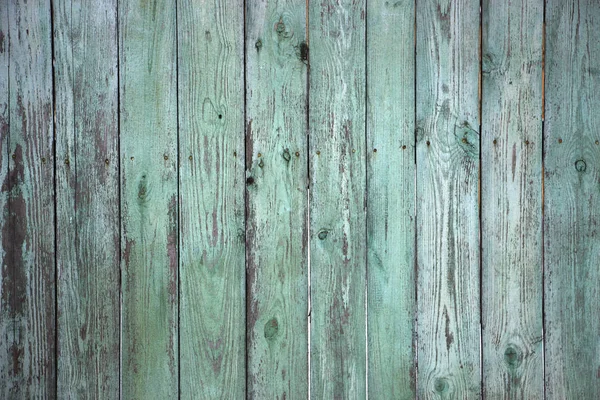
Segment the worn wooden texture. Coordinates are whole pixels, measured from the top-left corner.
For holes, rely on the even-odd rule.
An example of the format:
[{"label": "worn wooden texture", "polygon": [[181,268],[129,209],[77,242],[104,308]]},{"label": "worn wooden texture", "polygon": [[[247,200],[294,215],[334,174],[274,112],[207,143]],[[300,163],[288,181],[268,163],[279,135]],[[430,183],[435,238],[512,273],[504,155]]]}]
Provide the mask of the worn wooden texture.
[{"label": "worn wooden texture", "polygon": [[198,0],[180,0],[178,4],[179,90],[181,226],[180,231],[181,257],[181,398],[211,398],[232,399],[245,397],[246,376],[245,363],[245,252],[244,197],[245,187],[244,164],[244,5],[243,0],[206,2]]},{"label": "worn wooden texture", "polygon": [[307,314],[308,310],[307,207],[307,87],[308,51],[306,32],[306,2],[302,0],[271,0],[264,2],[248,2],[246,10],[246,171],[254,183],[247,185],[247,313],[248,397],[257,399],[272,398],[308,398],[308,333]]},{"label": "worn wooden texture", "polygon": [[79,397],[113,398],[119,397],[120,299],[119,231],[118,120],[117,101],[118,97],[117,68],[116,1],[85,1],[57,0],[53,2],[56,118],[56,140],[58,163],[56,182],[57,219],[58,373],[58,397],[74,398]]},{"label": "worn wooden texture", "polygon": [[174,4],[170,1],[158,0],[145,1],[121,0],[118,5],[119,22],[120,132],[122,239],[122,394],[123,398],[174,398],[178,396],[178,241],[177,160],[176,17]]},{"label": "worn wooden texture", "polygon": [[420,398],[477,398],[481,392],[480,365],[479,215],[478,200],[479,173],[478,92],[479,58],[479,2],[473,0],[417,2],[417,71],[416,75],[417,101],[417,179],[418,343],[418,394]]},{"label": "worn wooden texture", "polygon": [[7,197],[2,223],[2,273],[0,311],[0,398],[41,398],[54,396],[56,379],[55,356],[55,281],[54,204],[53,191],[54,169],[52,87],[51,16],[50,2],[40,0],[27,2],[6,1],[2,6],[2,13],[8,12],[8,47],[10,64],[8,77],[9,97],[9,126],[7,155],[10,155],[8,174],[3,177],[2,191]]},{"label": "worn wooden texture", "polygon": [[366,323],[365,319],[366,251],[366,226],[365,205],[366,171],[365,99],[366,81],[365,68],[366,12],[364,1],[333,1],[309,2],[310,73],[309,110],[310,144],[309,149],[310,171],[310,199],[311,301],[311,396],[316,399],[329,398],[359,399],[366,396]]},{"label": "worn wooden texture", "polygon": [[485,0],[482,5],[483,30],[482,35],[482,138],[481,154],[482,301],[483,389],[484,397],[511,399],[543,399],[542,276],[542,54],[543,0],[524,0],[509,2],[494,0]]},{"label": "worn wooden texture", "polygon": [[368,388],[370,398],[409,399],[415,398],[416,382],[414,339],[415,291],[415,155],[414,147],[415,105],[414,2],[380,2],[368,2],[367,21],[367,138],[368,160],[367,164],[368,306]]},{"label": "worn wooden texture", "polygon": [[600,299],[600,241],[597,236],[600,220],[600,117],[597,112],[600,101],[600,44],[597,39],[600,26],[600,3],[593,0],[570,2],[548,0],[546,14],[546,59],[544,163],[545,171],[544,232],[545,270],[546,394],[548,399],[600,399],[600,314],[598,306]]}]

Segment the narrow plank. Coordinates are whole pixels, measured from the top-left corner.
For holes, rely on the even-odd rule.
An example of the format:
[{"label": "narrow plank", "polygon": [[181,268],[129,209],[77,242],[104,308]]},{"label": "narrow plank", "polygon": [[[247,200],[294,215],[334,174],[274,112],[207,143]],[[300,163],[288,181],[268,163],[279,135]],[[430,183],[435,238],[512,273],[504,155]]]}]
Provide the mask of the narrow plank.
[{"label": "narrow plank", "polygon": [[366,261],[366,226],[365,205],[366,171],[365,99],[366,81],[365,61],[366,19],[365,1],[341,1],[309,2],[310,72],[309,124],[310,134],[310,189],[311,313],[311,397],[317,399],[333,398],[356,399],[366,397],[366,323],[365,319]]},{"label": "narrow plank", "polygon": [[414,147],[415,107],[414,2],[368,2],[367,21],[367,139],[368,159],[367,163],[368,307],[368,389],[370,398],[415,399],[416,382],[414,338],[415,326],[415,155]]},{"label": "narrow plank", "polygon": [[246,170],[255,183],[247,186],[247,268],[248,274],[247,313],[248,397],[257,399],[276,398],[307,398],[308,394],[308,312],[307,195],[308,175],[307,152],[307,87],[308,51],[306,32],[306,0],[271,0],[263,2],[248,2],[246,8],[246,62],[247,68],[246,99],[247,149]]},{"label": "narrow plank", "polygon": [[8,15],[8,30],[3,47],[8,49],[10,62],[8,78],[9,96],[9,126],[7,155],[9,155],[8,174],[4,176],[2,188],[6,198],[2,229],[2,267],[0,312],[0,397],[9,399],[18,398],[46,398],[55,396],[55,241],[53,185],[54,174],[51,25],[50,1],[39,0],[26,2],[8,1],[1,6]]},{"label": "narrow plank", "polygon": [[120,137],[122,237],[122,398],[176,398],[178,394],[178,242],[177,161],[176,16],[174,3],[164,0],[143,1],[121,0],[118,5],[119,22],[120,112]]},{"label": "narrow plank", "polygon": [[417,240],[418,288],[417,294],[418,320],[418,359],[417,392],[419,398],[462,399],[479,397],[481,392],[480,365],[479,215],[478,202],[479,171],[478,92],[479,58],[479,0],[437,1],[417,2],[417,70],[416,74],[417,102]]},{"label": "narrow plank", "polygon": [[542,260],[542,74],[543,0],[524,0],[509,2],[493,0],[484,0],[482,7],[482,123],[481,180],[482,267],[483,397],[513,399],[543,399]]},{"label": "narrow plank", "polygon": [[206,2],[201,0],[180,0],[177,4],[178,11],[180,152],[181,156],[180,188],[181,224],[180,233],[181,255],[181,317],[180,324],[181,346],[181,398],[200,398],[241,399],[246,394],[245,343],[245,257],[244,193],[245,189],[244,160],[244,6],[243,0]]},{"label": "narrow plank", "polygon": [[545,331],[546,394],[548,399],[600,399],[600,314],[598,306],[600,299],[600,242],[598,238],[598,226],[600,222],[600,117],[597,111],[600,104],[600,45],[597,32],[600,27],[600,3],[593,0],[570,2],[548,0],[546,14],[547,34],[546,45],[544,163],[545,171],[544,209]]},{"label": "narrow plank", "polygon": [[58,163],[56,182],[57,219],[58,375],[58,398],[94,397],[99,398],[119,398],[119,366],[120,292],[119,237],[118,114],[117,104],[118,94],[117,70],[116,1],[85,1],[57,0],[53,3],[54,21],[55,94],[56,104],[56,140]]}]

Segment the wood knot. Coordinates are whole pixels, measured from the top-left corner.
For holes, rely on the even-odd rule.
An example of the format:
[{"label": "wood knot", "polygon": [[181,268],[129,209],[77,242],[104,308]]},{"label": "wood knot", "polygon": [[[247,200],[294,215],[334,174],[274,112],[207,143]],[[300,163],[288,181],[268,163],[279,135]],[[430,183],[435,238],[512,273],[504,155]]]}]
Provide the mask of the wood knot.
[{"label": "wood knot", "polygon": [[578,172],[585,172],[587,167],[586,162],[583,160],[577,160],[575,163],[575,167]]},{"label": "wood knot", "polygon": [[523,359],[523,354],[521,350],[517,347],[513,345],[509,345],[506,349],[504,353],[504,360],[507,365],[511,368],[515,368],[519,367],[522,363]]},{"label": "wood knot", "polygon": [[327,238],[329,231],[325,229],[323,229],[318,232],[318,238],[321,240],[325,240]]},{"label": "wood knot", "polygon": [[278,333],[279,327],[277,319],[274,317],[267,321],[267,322],[264,327],[264,336],[267,340],[271,341],[275,339]]},{"label": "wood knot", "polygon": [[282,156],[283,156],[284,160],[287,162],[289,162],[291,158],[291,156],[289,150],[290,149],[285,149]]},{"label": "wood knot", "polygon": [[434,382],[434,388],[435,392],[442,394],[448,392],[450,386],[448,380],[445,378],[437,378]]}]

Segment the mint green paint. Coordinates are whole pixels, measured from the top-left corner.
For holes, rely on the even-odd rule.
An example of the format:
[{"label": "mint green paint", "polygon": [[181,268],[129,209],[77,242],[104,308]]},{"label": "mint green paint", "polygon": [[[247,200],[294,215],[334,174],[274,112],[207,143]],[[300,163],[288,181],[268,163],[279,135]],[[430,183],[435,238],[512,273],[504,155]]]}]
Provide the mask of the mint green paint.
[{"label": "mint green paint", "polygon": [[247,219],[246,238],[248,293],[247,305],[248,355],[248,397],[257,399],[270,398],[306,399],[308,392],[308,304],[307,189],[308,183],[307,122],[306,118],[308,61],[307,50],[306,2],[302,0],[270,0],[263,2],[246,2],[246,66],[247,70],[246,91],[246,174],[256,182],[247,186]]},{"label": "mint green paint", "polygon": [[121,0],[118,5],[119,24],[121,205],[122,303],[122,355],[121,374],[123,398],[173,398],[178,396],[178,331],[177,186],[177,102],[176,79],[176,20],[175,9],[172,2],[160,0],[137,1]]},{"label": "mint green paint", "polygon": [[181,257],[181,398],[186,399],[241,399],[245,397],[246,378],[245,359],[246,355],[245,292],[245,215],[244,136],[244,9],[242,0],[207,2],[198,0],[182,1],[177,2],[178,18],[178,63],[180,150],[180,190],[181,218],[180,235]]},{"label": "mint green paint", "polygon": [[417,392],[419,398],[428,399],[478,398],[481,392],[480,364],[479,221],[479,135],[470,131],[479,126],[478,114],[479,38],[479,0],[437,1],[417,2],[416,63],[417,170],[416,185],[417,233],[416,244],[418,273],[417,302],[418,367]]},{"label": "mint green paint", "polygon": [[482,262],[483,383],[485,395],[492,398],[531,399],[543,399],[542,273],[542,56],[543,0],[521,0],[508,3],[486,0],[483,4],[482,142],[481,173]]},{"label": "mint green paint", "polygon": [[416,381],[414,338],[415,326],[415,157],[414,144],[415,114],[414,23],[415,13],[414,2],[368,2],[367,14],[368,21],[367,42],[367,156],[368,314],[368,336],[369,398],[415,399]]},{"label": "mint green paint", "polygon": [[600,221],[600,120],[597,109],[600,102],[600,82],[599,78],[600,44],[597,39],[600,26],[600,4],[592,0],[569,2],[548,0],[546,12],[546,39],[544,165],[544,225],[545,327],[546,398],[554,400],[570,398],[585,399],[600,398],[600,315],[598,306],[600,298],[600,241],[598,237],[598,225]]}]

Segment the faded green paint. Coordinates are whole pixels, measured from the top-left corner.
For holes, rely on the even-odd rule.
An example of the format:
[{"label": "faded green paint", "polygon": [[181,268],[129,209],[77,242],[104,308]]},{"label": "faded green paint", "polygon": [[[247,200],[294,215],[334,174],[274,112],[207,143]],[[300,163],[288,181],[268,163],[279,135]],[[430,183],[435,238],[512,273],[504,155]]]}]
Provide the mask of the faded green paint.
[{"label": "faded green paint", "polygon": [[483,4],[482,59],[482,132],[481,185],[482,279],[482,303],[483,385],[484,397],[514,399],[543,399],[542,274],[542,46],[543,0],[523,0],[510,2],[485,0]]},{"label": "faded green paint", "polygon": [[447,399],[478,398],[481,392],[480,363],[479,218],[478,195],[479,177],[478,92],[479,60],[479,1],[475,0],[417,2],[416,64],[417,168],[417,235],[416,244],[418,272],[417,308],[418,362],[417,389],[418,397],[426,399]]},{"label": "faded green paint", "polygon": [[118,52],[116,32],[116,1],[101,2],[60,0],[53,3],[54,29],[56,145],[59,162],[56,181],[57,237],[58,355],[58,398],[117,398],[119,394],[119,338],[120,320],[119,209],[117,75]]},{"label": "faded green paint", "polygon": [[600,26],[600,3],[593,0],[570,2],[548,0],[546,14],[545,136],[544,145],[545,190],[544,211],[545,324],[546,398],[551,399],[600,399],[600,311],[600,241],[598,237],[600,217],[600,117],[597,112],[600,101],[600,44],[597,39]]},{"label": "faded green paint", "polygon": [[50,0],[33,0],[28,2],[6,1],[1,5],[2,27],[1,60],[8,58],[10,65],[1,85],[8,90],[8,129],[3,128],[3,159],[2,194],[5,204],[1,219],[2,247],[0,251],[2,258],[0,290],[0,397],[8,399],[53,397],[55,392],[55,310],[54,217],[53,181],[54,173],[51,29]]},{"label": "faded green paint", "polygon": [[343,398],[360,399],[366,397],[366,334],[365,323],[366,259],[366,229],[365,204],[366,172],[365,97],[366,85],[365,66],[366,16],[365,1],[326,1],[309,3],[309,50],[310,72],[309,109],[310,145],[309,151],[310,169],[310,199],[311,303],[311,396],[315,399]]},{"label": "faded green paint", "polygon": [[180,232],[181,258],[181,315],[180,326],[181,348],[181,398],[186,399],[240,399],[245,397],[246,376],[245,361],[245,316],[244,149],[244,9],[242,0],[209,2],[198,0],[180,0],[177,5],[178,12],[180,164],[181,221]]},{"label": "faded green paint", "polygon": [[415,158],[414,144],[415,112],[414,25],[415,11],[414,2],[369,2],[367,13],[367,157],[367,173],[368,297],[368,385],[370,398],[403,399],[415,399],[416,381],[414,340],[415,286]]},{"label": "faded green paint", "polygon": [[119,23],[120,105],[120,149],[122,233],[121,241],[122,261],[122,398],[176,398],[178,394],[178,276],[177,237],[178,233],[177,202],[177,158],[176,25],[175,8],[171,1],[153,0],[141,3],[133,0],[120,0],[118,6]]},{"label": "faded green paint", "polygon": [[307,194],[307,70],[306,2],[302,0],[270,0],[265,2],[247,2],[246,15],[246,127],[246,174],[254,179],[254,183],[247,186],[247,279],[248,397],[257,399],[276,398],[307,398],[308,392],[308,313]]}]

